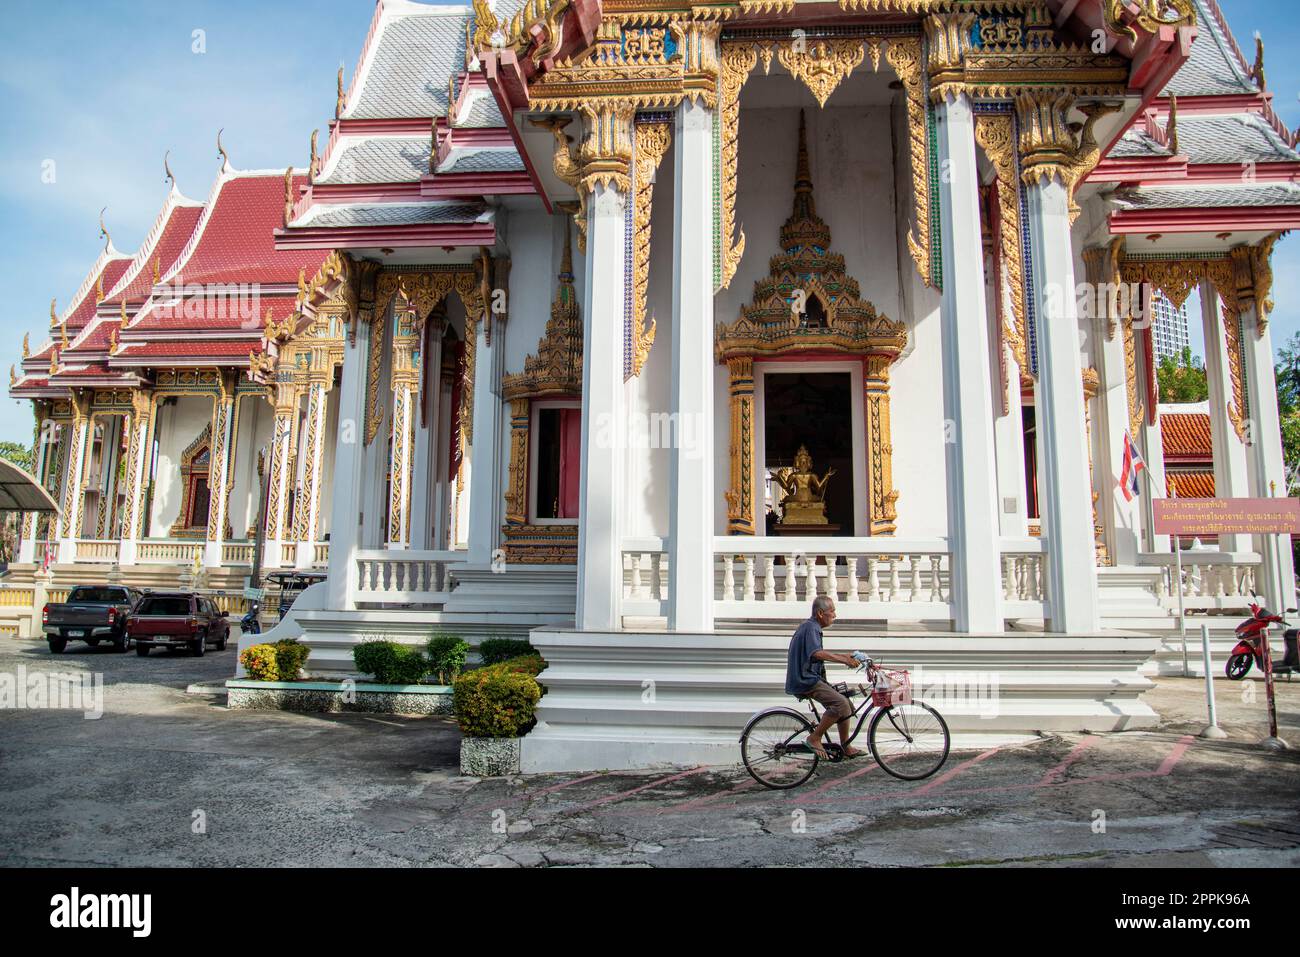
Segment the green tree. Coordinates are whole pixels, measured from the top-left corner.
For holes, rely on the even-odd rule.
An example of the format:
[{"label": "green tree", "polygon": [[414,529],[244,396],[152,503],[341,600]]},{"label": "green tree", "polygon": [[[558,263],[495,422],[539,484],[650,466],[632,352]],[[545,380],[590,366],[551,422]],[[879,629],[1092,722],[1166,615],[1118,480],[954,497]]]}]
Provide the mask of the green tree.
[{"label": "green tree", "polygon": [[1279,351],[1275,367],[1275,373],[1284,458],[1287,476],[1287,495],[1295,495],[1300,492],[1300,333],[1295,333]]},{"label": "green tree", "polygon": [[1190,348],[1185,347],[1179,357],[1166,356],[1161,359],[1157,368],[1158,392],[1160,401],[1164,403],[1196,403],[1208,400],[1208,383],[1205,369],[1200,357],[1193,357]]},{"label": "green tree", "polygon": [[5,441],[0,441],[0,458],[4,458],[28,472],[32,469],[33,462],[32,449],[19,443]]}]

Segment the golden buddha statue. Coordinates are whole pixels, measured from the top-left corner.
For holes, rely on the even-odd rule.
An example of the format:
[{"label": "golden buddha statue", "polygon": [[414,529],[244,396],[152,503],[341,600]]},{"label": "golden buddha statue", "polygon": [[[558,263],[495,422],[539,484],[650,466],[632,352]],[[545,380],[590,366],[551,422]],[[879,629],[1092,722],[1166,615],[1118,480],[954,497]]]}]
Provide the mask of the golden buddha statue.
[{"label": "golden buddha statue", "polygon": [[812,460],[806,446],[801,446],[794,460],[794,467],[784,467],[776,471],[775,478],[785,494],[780,502],[782,513],[781,525],[828,525],[825,511],[825,494],[829,479],[837,472],[833,468],[820,478],[812,471]]}]

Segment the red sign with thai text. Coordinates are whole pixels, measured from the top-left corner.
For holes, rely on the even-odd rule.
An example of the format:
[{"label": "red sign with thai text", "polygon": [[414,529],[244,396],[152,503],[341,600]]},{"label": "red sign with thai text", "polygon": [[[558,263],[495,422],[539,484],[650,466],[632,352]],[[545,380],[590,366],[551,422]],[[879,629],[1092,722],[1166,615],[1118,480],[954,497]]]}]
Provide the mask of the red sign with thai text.
[{"label": "red sign with thai text", "polygon": [[1300,534],[1300,498],[1217,499],[1165,498],[1153,500],[1155,534],[1192,535],[1243,534]]}]

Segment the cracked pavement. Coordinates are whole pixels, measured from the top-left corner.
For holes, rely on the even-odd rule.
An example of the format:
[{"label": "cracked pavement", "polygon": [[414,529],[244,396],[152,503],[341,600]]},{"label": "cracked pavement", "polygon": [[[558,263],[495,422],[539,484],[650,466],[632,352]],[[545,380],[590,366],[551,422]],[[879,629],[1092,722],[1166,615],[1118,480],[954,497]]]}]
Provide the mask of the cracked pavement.
[{"label": "cracked pavement", "polygon": [[[447,718],[225,711],[221,697],[186,694],[190,682],[222,679],[233,671],[234,649],[202,658],[157,654],[146,659],[78,646],[55,658],[39,643],[0,638],[0,673],[89,672],[103,674],[106,711],[97,721],[76,711],[0,710],[0,862],[7,866],[628,866],[858,866],[1293,867],[1300,864],[1300,752],[1268,753],[1255,743],[1266,733],[1263,686],[1216,682],[1224,742],[1195,738],[1203,724],[1203,683],[1165,677],[1147,698],[1165,719],[1151,732],[1046,735],[1024,746],[953,753],[940,774],[919,784],[892,779],[867,758],[823,768],[795,792],[768,792],[737,768],[692,768],[480,780],[459,776],[456,725]],[[1300,749],[1300,681],[1278,687],[1282,736]]]}]

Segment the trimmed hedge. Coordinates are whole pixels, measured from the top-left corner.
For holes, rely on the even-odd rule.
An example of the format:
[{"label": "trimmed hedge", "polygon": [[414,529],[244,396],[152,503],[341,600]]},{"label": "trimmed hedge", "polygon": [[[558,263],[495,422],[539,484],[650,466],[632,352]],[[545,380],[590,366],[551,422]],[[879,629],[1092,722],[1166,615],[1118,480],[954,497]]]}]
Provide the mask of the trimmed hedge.
[{"label": "trimmed hedge", "polygon": [[482,641],[479,646],[479,652],[484,665],[493,665],[524,656],[536,655],[537,651],[527,640],[506,638],[490,638]]},{"label": "trimmed hedge", "polygon": [[250,679],[257,681],[278,681],[280,675],[275,647],[269,644],[261,644],[247,647],[240,655],[240,663],[245,669]]},{"label": "trimmed hedge", "polygon": [[437,632],[432,636],[427,644],[427,650],[430,668],[439,684],[451,685],[460,674],[464,667],[470,647],[468,643],[456,635]]},{"label": "trimmed hedge", "polygon": [[540,654],[534,653],[507,660],[493,666],[503,668],[518,673],[526,674],[536,677],[546,668],[546,664]]},{"label": "trimmed hedge", "polygon": [[526,733],[533,725],[536,706],[541,697],[541,689],[532,675],[511,669],[506,663],[473,670],[458,678],[453,685],[453,707],[461,732],[468,737],[491,738],[514,738]]},{"label": "trimmed hedge", "polygon": [[292,681],[298,679],[302,668],[310,654],[310,648],[300,643],[295,639],[282,639],[273,646],[277,668],[281,681]]},{"label": "trimmed hedge", "polygon": [[378,684],[401,685],[412,685],[420,683],[430,670],[430,663],[420,649],[390,641],[377,640],[364,642],[354,647],[353,652],[354,663],[358,671],[372,675]]}]

